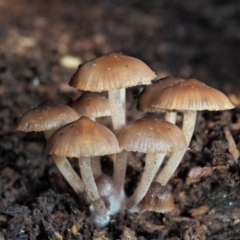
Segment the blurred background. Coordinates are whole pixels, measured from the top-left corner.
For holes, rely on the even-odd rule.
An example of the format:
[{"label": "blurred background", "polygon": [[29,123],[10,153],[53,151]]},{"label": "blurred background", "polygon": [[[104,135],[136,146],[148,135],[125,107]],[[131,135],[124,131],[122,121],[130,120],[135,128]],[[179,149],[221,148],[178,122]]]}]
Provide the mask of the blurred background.
[{"label": "blurred background", "polygon": [[69,87],[67,83],[79,64],[94,57],[113,51],[121,52],[139,58],[145,62],[161,77],[169,75],[186,78],[193,77],[222,90],[230,96],[232,101],[238,103],[240,67],[240,0],[211,0],[207,1],[195,0],[166,0],[158,1],[154,0],[142,1],[135,0],[129,1],[95,1],[31,0],[0,0],[0,84],[1,106],[15,105],[15,111],[20,110],[24,111],[44,100],[53,100],[66,101],[77,93]]}]

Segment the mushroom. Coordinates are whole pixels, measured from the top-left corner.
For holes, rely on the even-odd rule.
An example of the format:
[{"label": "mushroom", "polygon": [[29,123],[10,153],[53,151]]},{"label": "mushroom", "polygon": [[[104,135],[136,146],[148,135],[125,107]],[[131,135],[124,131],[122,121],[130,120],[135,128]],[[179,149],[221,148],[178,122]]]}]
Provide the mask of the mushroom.
[{"label": "mushroom", "polygon": [[186,141],[184,136],[179,128],[175,125],[164,120],[154,117],[148,117],[136,121],[123,129],[118,136],[119,145],[122,150],[147,153],[146,154],[144,171],[140,181],[134,193],[127,202],[127,208],[130,209],[139,203],[145,195],[155,175],[156,170],[161,164],[166,152],[180,151],[186,148]]},{"label": "mushroom", "polygon": [[76,88],[81,90],[95,92],[108,91],[110,105],[111,109],[111,113],[114,131],[118,131],[120,129],[125,126],[125,88],[135,86],[137,85],[150,84],[152,80],[156,78],[156,74],[144,63],[140,60],[132,57],[117,53],[112,52],[112,53],[95,58],[81,65],[73,76],[69,83],[69,85]]},{"label": "mushroom", "polygon": [[[194,129],[197,115],[197,111],[210,110],[214,111],[225,110],[234,108],[234,107],[226,96],[221,92],[215,89],[210,87],[199,81],[195,79],[190,79],[183,82],[174,85],[163,90],[160,95],[155,97],[154,101],[152,102],[151,107],[154,107],[158,109],[167,109],[175,111],[182,111],[184,115],[183,122],[182,130],[186,138],[188,146],[189,145]],[[181,160],[185,153],[184,150],[181,155],[179,152],[178,157],[175,152],[170,158],[159,175],[156,180],[159,181],[162,185],[166,184],[178,166]]]},{"label": "mushroom", "polygon": [[110,130],[103,126],[95,122],[84,116],[83,116],[78,120],[73,122],[59,129],[52,135],[47,144],[45,151],[46,153],[55,155],[61,157],[74,157],[78,158],[82,180],[88,197],[94,209],[95,219],[96,223],[101,226],[105,226],[109,220],[109,216],[105,205],[102,199],[99,194],[93,175],[91,165],[91,157],[106,155],[116,153],[120,151],[119,146],[117,140],[115,136]]},{"label": "mushroom", "polygon": [[[55,131],[59,128],[69,123],[78,119],[79,115],[75,111],[75,110],[65,105],[61,104],[56,104],[52,102],[45,102],[25,113],[19,121],[16,130],[26,132],[44,132],[47,141],[54,131]],[[52,154],[52,158],[57,167],[68,183],[77,194],[78,196],[82,196],[82,193],[84,190],[83,184],[80,178],[74,170],[67,159],[64,157],[59,157]]]},{"label": "mushroom", "polygon": [[165,213],[171,211],[174,207],[174,198],[172,192],[167,189],[159,183],[154,181],[155,182],[152,182],[145,196],[138,206],[142,212],[147,211],[152,211],[161,213]]},{"label": "mushroom", "polygon": [[[71,107],[76,110],[76,111],[79,115],[86,116],[95,121],[96,118],[101,117],[110,116],[111,114],[109,101],[98,94],[90,92],[84,92],[84,93],[69,105]],[[102,173],[100,157],[94,157],[90,160],[92,161],[92,166],[93,174],[95,179],[99,177]]]},{"label": "mushroom", "polygon": [[[91,60],[81,65],[73,76],[69,83],[69,85],[81,90],[95,92],[108,91],[109,103],[110,103],[113,128],[115,133],[117,133],[125,126],[126,118],[126,112],[125,108],[126,102],[125,95],[126,93],[125,88],[139,85],[146,85],[150,84],[152,80],[156,78],[156,74],[144,63],[140,60],[135,58],[118,53],[113,52]],[[114,169],[113,178],[116,194],[122,194],[127,162],[126,152],[124,152],[117,155],[114,162]]]},{"label": "mushroom", "polygon": [[[138,111],[147,112],[155,112],[162,111],[155,107],[151,107],[151,104],[155,97],[159,96],[160,93],[161,95],[161,91],[168,87],[172,87],[174,85],[184,81],[186,81],[180,78],[165,77],[167,78],[156,80],[155,79],[151,85],[147,85],[140,94],[138,99],[137,106],[138,107],[136,107]],[[165,120],[174,124],[176,123],[176,115],[177,115],[175,111],[168,111],[168,109],[164,109],[165,113]]]},{"label": "mushroom", "polygon": [[109,100],[105,98],[104,98],[98,94],[90,92],[84,92],[81,96],[76,99],[76,100],[69,104],[69,106],[73,108],[79,115],[86,116],[95,121],[95,118],[108,116],[112,116],[111,115]]}]

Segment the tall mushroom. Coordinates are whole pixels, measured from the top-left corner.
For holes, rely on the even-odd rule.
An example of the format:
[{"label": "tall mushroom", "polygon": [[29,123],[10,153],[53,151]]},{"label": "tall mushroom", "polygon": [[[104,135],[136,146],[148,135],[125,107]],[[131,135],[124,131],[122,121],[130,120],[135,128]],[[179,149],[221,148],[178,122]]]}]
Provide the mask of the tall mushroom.
[{"label": "tall mushroom", "polygon": [[80,66],[73,76],[69,83],[69,85],[78,89],[86,91],[97,92],[108,91],[110,105],[111,107],[111,113],[113,125],[113,128],[115,132],[119,130],[125,126],[125,88],[134,86],[139,85],[146,85],[150,84],[152,80],[156,78],[156,74],[144,63],[140,60],[132,57],[117,53],[112,52],[112,53],[98,57],[86,62]]},{"label": "tall mushroom", "polygon": [[[234,108],[234,106],[225,95],[221,92],[215,89],[210,87],[199,81],[195,79],[190,79],[185,81],[167,88],[162,91],[160,95],[155,97],[154,101],[152,102],[151,106],[160,109],[167,109],[175,111],[182,111],[184,115],[183,122],[182,130],[186,138],[188,145],[189,145],[194,129],[197,115],[197,111],[201,111],[205,110],[216,111],[225,110]],[[163,186],[166,184],[178,166],[181,160],[185,153],[185,151],[181,151],[183,152],[177,156],[173,153],[172,155],[160,173],[156,180],[160,182]]]},{"label": "tall mushroom", "polygon": [[105,205],[102,199],[99,194],[93,175],[91,165],[91,157],[113,154],[119,152],[119,146],[117,140],[115,136],[110,130],[103,126],[95,122],[84,116],[78,120],[67,125],[61,128],[54,133],[49,140],[45,150],[46,153],[55,155],[61,157],[74,157],[78,158],[82,180],[87,194],[91,202],[94,209],[95,220],[98,225],[103,226],[108,223],[109,219],[109,214]]},{"label": "tall mushroom", "polygon": [[[65,105],[61,104],[56,104],[52,102],[45,102],[25,113],[19,121],[16,130],[26,132],[44,132],[47,141],[54,131],[63,126],[78,119],[79,117],[75,110]],[[79,196],[81,196],[83,191],[84,191],[83,184],[80,178],[74,170],[67,159],[64,157],[59,157],[52,154],[52,158],[57,167],[68,183],[77,194]]]},{"label": "tall mushroom", "polygon": [[[69,85],[81,90],[95,92],[108,91],[109,100],[111,111],[112,122],[115,133],[118,133],[125,125],[126,119],[125,100],[126,102],[125,95],[126,93],[125,88],[139,85],[146,85],[150,84],[152,80],[156,78],[156,74],[144,63],[139,59],[113,52],[91,60],[81,65],[73,76],[69,83]],[[126,153],[122,152],[116,156],[114,163],[114,169],[113,178],[116,194],[121,194],[123,188],[126,169],[127,161]]]},{"label": "tall mushroom", "polygon": [[155,175],[156,170],[156,166],[159,166],[158,161],[162,161],[164,157],[166,152],[180,151],[186,148],[186,141],[184,136],[179,128],[175,125],[164,120],[157,118],[153,117],[149,117],[138,120],[129,125],[122,130],[118,136],[119,145],[121,149],[128,151],[141,152],[146,153],[145,165],[144,170],[140,182],[137,187],[134,193],[130,198],[127,203],[127,208],[130,209],[139,203],[145,195]]}]

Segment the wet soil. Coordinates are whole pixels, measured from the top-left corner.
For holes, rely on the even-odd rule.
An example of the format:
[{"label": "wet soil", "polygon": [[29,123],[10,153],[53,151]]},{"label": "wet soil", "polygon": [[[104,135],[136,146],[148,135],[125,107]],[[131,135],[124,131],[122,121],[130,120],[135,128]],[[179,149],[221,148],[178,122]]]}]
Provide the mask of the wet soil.
[{"label": "wet soil", "polygon": [[[232,144],[226,135],[227,129],[240,150],[240,106],[239,95],[240,83],[239,79],[240,67],[240,8],[239,1],[176,1],[130,1],[124,4],[119,1],[58,1],[0,0],[0,240],[85,239],[172,239],[240,239],[240,167],[238,157],[231,148]],[[43,153],[45,142],[44,134],[38,133],[21,133],[13,131],[17,121],[24,112],[47,100],[67,103],[79,95],[78,91],[69,87],[67,83],[76,69],[74,61],[82,62],[111,51],[120,51],[139,58],[148,64],[161,78],[170,75],[187,78],[196,77],[204,82],[225,92],[237,107],[233,110],[222,112],[207,112],[199,113],[195,131],[190,148],[168,186],[173,192],[176,206],[172,211],[166,214],[148,212],[141,214],[135,214],[124,211],[114,216],[107,227],[100,229],[94,224],[83,201],[77,197],[64,180],[49,157]],[[129,157],[129,163],[125,187],[128,194],[132,192],[143,166],[143,156],[132,153]],[[137,95],[139,88],[128,89],[128,122],[142,116],[134,110],[135,102],[133,95]],[[102,163],[106,171],[111,171],[111,163],[104,157]],[[68,59],[68,64],[63,60],[70,56],[75,57],[73,61]],[[73,158],[72,163],[78,172],[77,163]],[[109,124],[109,119],[103,119],[102,124]]]}]

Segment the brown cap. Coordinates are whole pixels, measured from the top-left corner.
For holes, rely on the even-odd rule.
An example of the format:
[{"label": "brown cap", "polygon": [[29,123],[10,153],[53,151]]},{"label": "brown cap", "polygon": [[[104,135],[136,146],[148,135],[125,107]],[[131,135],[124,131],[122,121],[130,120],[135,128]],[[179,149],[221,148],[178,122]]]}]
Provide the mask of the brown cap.
[{"label": "brown cap", "polygon": [[156,153],[154,152],[163,153],[177,151],[179,151],[187,148],[186,140],[181,130],[177,126],[159,118],[153,117],[148,117],[136,121],[124,128],[120,133],[118,137],[119,144],[120,148],[129,151],[142,152],[146,153],[149,152]]},{"label": "brown cap", "polygon": [[147,112],[154,112],[159,111],[158,109],[150,106],[155,97],[159,95],[161,91],[168,87],[172,87],[172,86],[186,80],[179,78],[166,77],[168,78],[160,79],[158,81],[154,81],[153,84],[146,86],[140,95],[137,104],[137,109],[138,111]]},{"label": "brown cap", "polygon": [[143,209],[147,211],[162,212],[162,213],[171,211],[174,207],[174,199],[173,194],[159,183],[157,182],[152,182],[150,187],[147,193],[141,202],[140,205]]},{"label": "brown cap", "polygon": [[199,81],[195,79],[190,79],[162,90],[160,95],[154,98],[154,100],[151,105],[153,107],[160,108],[158,109],[179,110],[181,111],[188,110],[196,111],[201,110],[213,110],[213,111],[230,109],[234,108],[234,106],[225,95],[221,92],[215,89],[210,87]]},{"label": "brown cap", "polygon": [[79,116],[76,111],[68,106],[61,104],[56,104],[52,102],[45,102],[34,108],[24,114],[18,123],[16,130],[19,131],[29,132],[33,131],[37,132],[54,130],[71,122],[76,120],[80,117]]},{"label": "brown cap", "polygon": [[86,91],[98,92],[130,87],[133,86],[145,84],[150,84],[152,79],[156,78],[156,74],[144,63],[140,60],[135,58],[118,53],[113,52],[106,55],[101,56],[91,60],[81,65],[73,76],[69,83],[70,86]]},{"label": "brown cap", "polygon": [[62,157],[89,157],[106,155],[116,153],[120,151],[118,143],[116,138],[114,134],[110,130],[103,126],[93,121],[88,118],[83,116],[78,120],[67,125],[59,129],[52,135],[47,144],[45,151],[46,153]]},{"label": "brown cap", "polygon": [[104,98],[98,94],[89,92],[84,92],[82,95],[69,105],[74,109],[75,109],[78,114],[81,115],[89,117],[99,117],[110,116],[111,114],[109,100],[105,98]]}]

